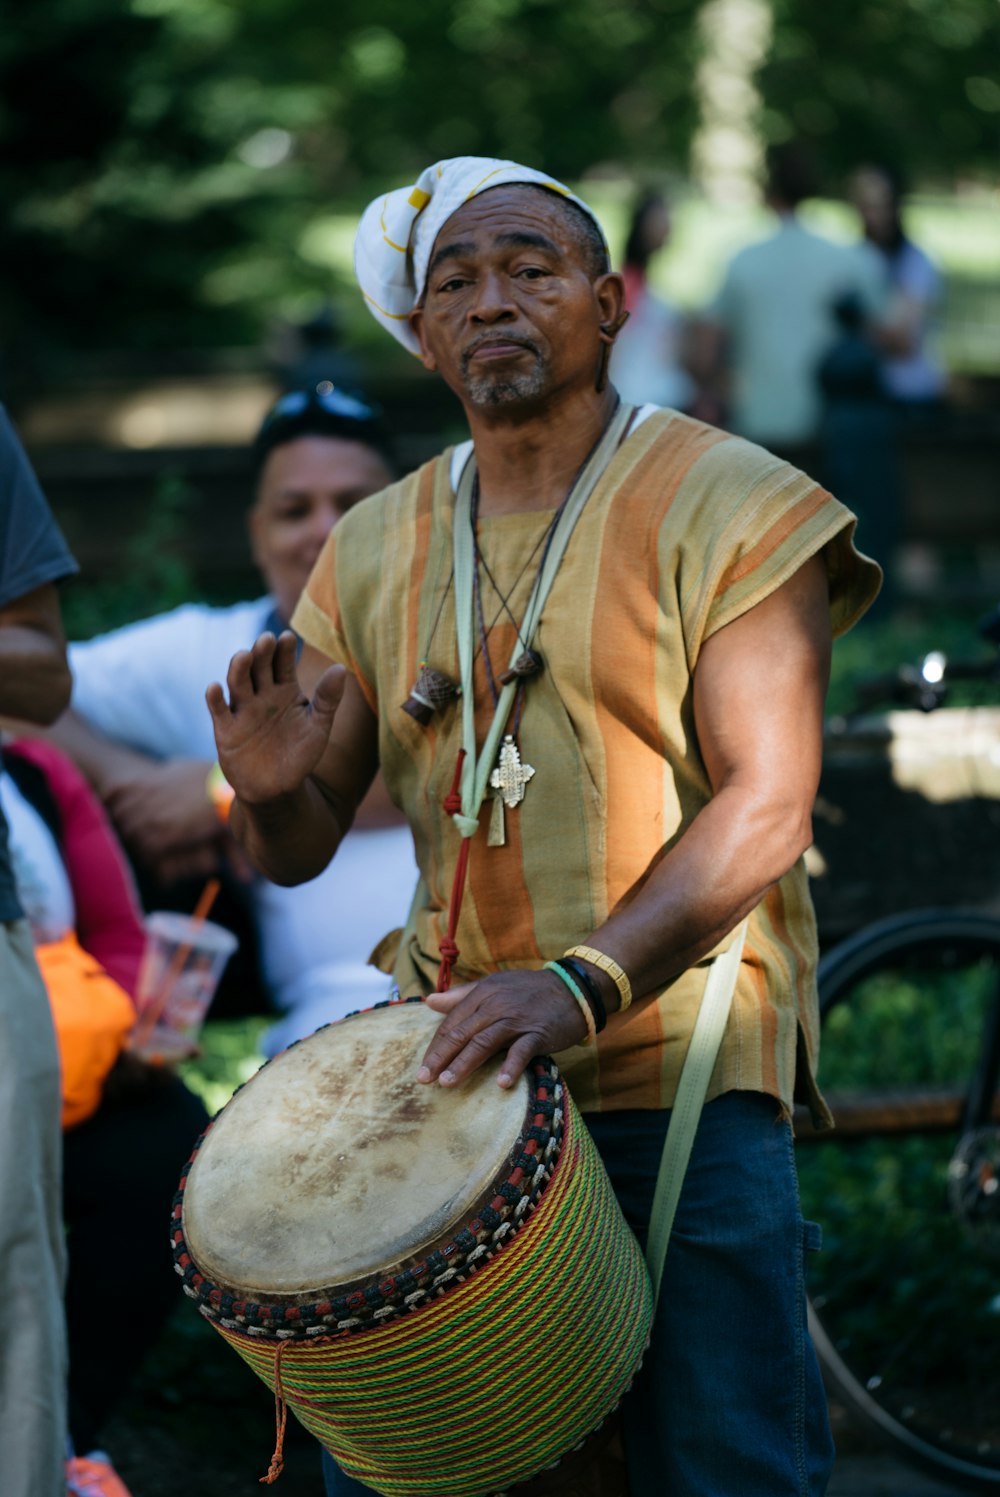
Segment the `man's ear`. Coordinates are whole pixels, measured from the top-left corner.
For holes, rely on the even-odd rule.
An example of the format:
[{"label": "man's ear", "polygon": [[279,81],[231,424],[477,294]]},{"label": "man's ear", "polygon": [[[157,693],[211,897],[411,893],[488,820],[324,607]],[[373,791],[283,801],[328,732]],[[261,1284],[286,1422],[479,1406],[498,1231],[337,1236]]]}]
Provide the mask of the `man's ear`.
[{"label": "man's ear", "polygon": [[598,307],[602,341],[613,342],[628,316],[625,306],[625,286],[624,279],[618,272],[610,272],[601,276],[593,283],[595,297]]},{"label": "man's ear", "polygon": [[416,305],[408,315],[409,324],[420,345],[420,358],[425,368],[432,372],[436,372],[437,368],[436,360],[427,345],[424,324],[423,309],[421,305]]}]

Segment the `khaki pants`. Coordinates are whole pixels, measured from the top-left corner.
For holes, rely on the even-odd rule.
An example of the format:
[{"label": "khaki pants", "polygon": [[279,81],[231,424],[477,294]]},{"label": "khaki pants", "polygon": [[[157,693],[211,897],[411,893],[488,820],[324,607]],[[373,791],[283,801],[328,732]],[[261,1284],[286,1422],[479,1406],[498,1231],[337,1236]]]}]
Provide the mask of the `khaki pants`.
[{"label": "khaki pants", "polygon": [[24,920],[0,925],[0,1490],[4,1497],[65,1497],[66,1361],[63,1303],[63,1231],[61,1215],[61,1109],[58,1058],[48,1000],[35,962],[30,932]]}]

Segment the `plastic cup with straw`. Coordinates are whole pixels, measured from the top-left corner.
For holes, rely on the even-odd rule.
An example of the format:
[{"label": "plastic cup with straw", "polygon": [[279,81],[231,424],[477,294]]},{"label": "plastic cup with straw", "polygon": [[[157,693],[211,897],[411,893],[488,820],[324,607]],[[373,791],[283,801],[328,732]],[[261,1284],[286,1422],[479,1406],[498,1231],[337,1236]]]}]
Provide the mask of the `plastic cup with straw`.
[{"label": "plastic cup with straw", "polygon": [[195,1053],[199,1034],[225,966],[238,943],[234,934],[207,919],[221,886],[216,878],[207,883],[191,916],[173,912],[154,912],[146,918],[147,940],[137,988],[138,1019],[128,1048],[150,1062],[168,1064]]}]

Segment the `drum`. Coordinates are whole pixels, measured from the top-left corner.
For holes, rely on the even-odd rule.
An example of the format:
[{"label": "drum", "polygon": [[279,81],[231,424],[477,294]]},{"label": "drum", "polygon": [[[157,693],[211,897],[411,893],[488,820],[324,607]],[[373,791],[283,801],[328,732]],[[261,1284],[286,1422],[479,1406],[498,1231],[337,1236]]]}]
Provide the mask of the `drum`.
[{"label": "drum", "polygon": [[642,1360],[652,1320],[652,1291],[641,1252],[619,1209],[595,1148],[551,1060],[542,1059],[509,1091],[497,1086],[498,1059],[457,1089],[420,1085],[415,1074],[440,1017],[417,1001],[383,1005],[332,1024],[274,1058],[240,1089],[199,1141],[182,1178],[171,1221],[175,1266],[201,1312],[350,1475],[389,1497],[479,1497],[504,1491],[554,1464],[602,1424],[629,1386]]}]

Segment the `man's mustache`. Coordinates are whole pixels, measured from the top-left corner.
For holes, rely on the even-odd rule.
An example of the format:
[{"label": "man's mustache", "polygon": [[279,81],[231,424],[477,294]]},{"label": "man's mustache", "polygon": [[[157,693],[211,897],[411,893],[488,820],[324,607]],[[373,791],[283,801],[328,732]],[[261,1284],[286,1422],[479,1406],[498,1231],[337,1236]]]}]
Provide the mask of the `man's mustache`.
[{"label": "man's mustache", "polygon": [[513,344],[533,353],[536,357],[540,356],[537,346],[528,338],[512,334],[502,334],[492,333],[481,335],[463,351],[462,359],[463,370],[467,370],[469,363],[479,348],[495,344]]}]

